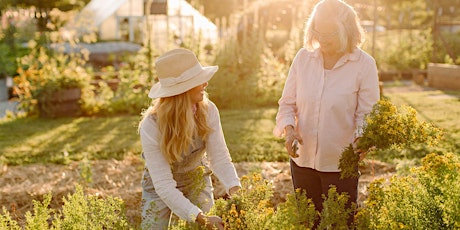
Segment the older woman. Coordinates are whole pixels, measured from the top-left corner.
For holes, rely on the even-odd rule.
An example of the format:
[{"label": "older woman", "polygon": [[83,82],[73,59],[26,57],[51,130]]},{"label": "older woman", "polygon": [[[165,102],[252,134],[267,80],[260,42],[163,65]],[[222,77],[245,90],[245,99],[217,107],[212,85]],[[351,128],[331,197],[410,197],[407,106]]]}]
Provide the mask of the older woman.
[{"label": "older woman", "polygon": [[155,99],[152,106],[145,112],[139,128],[145,166],[142,182],[142,229],[167,229],[174,213],[179,217],[190,222],[196,222],[210,229],[223,229],[223,224],[220,216],[206,216],[214,202],[210,175],[213,171],[226,188],[230,195],[236,192],[241,185],[224,139],[218,110],[214,103],[207,99],[205,90],[211,78],[217,70],[217,66],[201,66],[196,56],[190,50],[182,49],[174,49],[160,56],[155,63],[159,82],[153,86],[148,96]]},{"label": "older woman", "polygon": [[[293,60],[284,88],[282,96],[279,101],[279,109],[276,119],[275,135],[285,137],[285,145],[288,152],[291,156],[291,171],[294,188],[300,188],[306,190],[307,196],[312,199],[317,210],[322,211],[322,194],[326,194],[331,185],[336,186],[338,192],[346,192],[350,197],[349,202],[357,202],[357,192],[358,178],[340,179],[340,171],[338,167],[339,159],[344,148],[350,144],[358,142],[364,123],[364,116],[371,111],[373,105],[379,100],[379,91],[377,70],[375,60],[369,55],[359,48],[363,37],[362,29],[356,13],[352,7],[340,0],[323,0],[316,5],[306,24],[304,41],[305,47],[300,49]],[[298,149],[293,149],[292,144],[298,141]]]}]

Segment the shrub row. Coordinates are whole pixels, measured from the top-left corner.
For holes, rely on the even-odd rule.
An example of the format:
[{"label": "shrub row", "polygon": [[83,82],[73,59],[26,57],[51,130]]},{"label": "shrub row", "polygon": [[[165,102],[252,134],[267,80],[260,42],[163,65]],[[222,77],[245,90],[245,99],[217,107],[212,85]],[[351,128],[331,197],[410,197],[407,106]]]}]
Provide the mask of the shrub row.
[{"label": "shrub row", "polygon": [[[256,173],[249,174],[242,177],[242,189],[238,194],[227,199],[219,198],[210,213],[223,217],[226,229],[302,229],[311,228],[314,222],[319,221],[318,229],[460,229],[460,223],[460,175],[460,159],[452,153],[440,154],[433,153],[426,156],[422,161],[422,166],[411,169],[411,174],[406,176],[393,176],[388,182],[382,179],[374,181],[369,185],[367,198],[362,207],[358,207],[354,217],[354,226],[347,226],[347,217],[351,210],[344,207],[348,198],[348,194],[338,194],[334,187],[330,188],[328,195],[324,197],[324,210],[320,213],[316,212],[312,201],[307,199],[303,191],[299,190],[287,195],[287,201],[276,206],[270,201],[274,191],[270,182],[262,178],[260,174]],[[63,198],[63,205],[61,210],[48,209],[52,194],[45,195],[43,202],[33,201],[34,211],[25,213],[25,221],[21,222],[11,216],[5,208],[0,216],[0,229],[134,229],[138,228],[137,224],[128,222],[125,213],[123,200],[115,197],[102,198],[91,195],[85,195],[81,186],[77,186],[75,193]],[[197,225],[180,221],[170,229],[200,229]]]}]

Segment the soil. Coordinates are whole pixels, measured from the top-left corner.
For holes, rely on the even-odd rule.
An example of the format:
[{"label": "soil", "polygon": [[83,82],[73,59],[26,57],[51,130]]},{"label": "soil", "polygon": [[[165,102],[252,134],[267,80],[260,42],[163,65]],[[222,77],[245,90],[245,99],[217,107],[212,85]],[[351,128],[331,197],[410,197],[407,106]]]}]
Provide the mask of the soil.
[{"label": "soil", "polygon": [[[74,192],[76,184],[81,182],[80,170],[81,162],[74,162],[68,165],[35,164],[20,166],[12,166],[0,165],[0,207],[5,207],[17,221],[24,220],[24,214],[33,208],[32,200],[42,200],[44,195],[51,192],[53,197],[50,207],[58,210],[63,204],[63,197]],[[144,165],[142,160],[137,157],[128,157],[123,160],[102,160],[92,161],[92,181],[85,190],[85,194],[91,194],[103,197],[110,196],[119,197],[124,200],[128,219],[131,223],[138,223],[140,219],[139,209],[141,197],[141,189],[140,185],[142,170]],[[263,177],[273,183],[274,191],[273,204],[277,204],[285,201],[286,195],[292,192],[292,187],[289,164],[285,162],[270,162],[256,163],[245,162],[234,164],[240,177],[256,170],[261,173]],[[360,169],[362,174],[359,180],[359,190],[358,203],[362,204],[366,197],[368,184],[379,177],[389,179],[395,172],[395,166],[376,161],[367,161],[365,165]],[[395,93],[411,91],[422,91],[431,89],[413,84],[407,84],[399,87],[384,88],[384,93]],[[220,185],[216,183],[215,193],[216,197],[221,197],[224,193]]]},{"label": "soil", "polygon": [[[50,207],[56,210],[62,206],[63,202],[62,198],[75,192],[75,185],[81,181],[80,170],[81,163],[75,162],[68,165],[34,164],[23,166],[1,166],[0,171],[0,206],[4,206],[16,220],[23,221],[25,213],[33,208],[32,200],[42,200],[44,195],[51,192],[53,196]],[[128,157],[121,161],[113,160],[102,160],[92,161],[92,182],[85,188],[85,193],[104,197],[108,196],[119,197],[125,202],[127,219],[132,223],[139,223],[140,217],[139,211],[141,196],[141,189],[140,185],[142,170],[144,165],[143,161],[135,157]],[[274,193],[272,201],[275,205],[286,200],[286,194],[293,192],[289,164],[285,162],[269,162],[257,163],[244,162],[235,164],[239,177],[255,171],[260,172],[264,178],[272,182]],[[394,166],[374,161],[361,168],[362,175],[360,179],[359,190],[359,203],[366,199],[367,185],[376,178],[389,178],[395,171]],[[221,185],[216,180],[214,193],[216,197],[222,197],[225,192]]]}]

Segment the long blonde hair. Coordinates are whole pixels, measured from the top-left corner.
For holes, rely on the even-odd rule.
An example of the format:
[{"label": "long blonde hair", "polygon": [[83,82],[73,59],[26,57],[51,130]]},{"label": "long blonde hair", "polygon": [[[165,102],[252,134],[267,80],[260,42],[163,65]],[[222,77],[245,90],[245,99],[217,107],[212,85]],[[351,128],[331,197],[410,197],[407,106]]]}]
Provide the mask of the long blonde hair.
[{"label": "long blonde hair", "polygon": [[143,113],[143,117],[139,127],[145,119],[152,119],[151,115],[155,115],[161,137],[160,138],[160,147],[162,152],[170,164],[182,161],[182,153],[183,153],[189,150],[190,146],[193,146],[193,139],[198,137],[205,141],[211,129],[207,122],[208,101],[206,93],[202,100],[196,104],[196,109],[194,112],[192,101],[188,91],[186,92],[175,96],[155,99],[150,107]]}]

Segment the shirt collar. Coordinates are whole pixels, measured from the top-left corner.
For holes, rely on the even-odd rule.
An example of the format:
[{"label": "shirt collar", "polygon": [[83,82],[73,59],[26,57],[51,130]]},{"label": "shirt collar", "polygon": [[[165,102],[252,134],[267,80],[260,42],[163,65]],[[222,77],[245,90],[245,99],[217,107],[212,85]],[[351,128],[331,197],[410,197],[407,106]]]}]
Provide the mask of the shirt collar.
[{"label": "shirt collar", "polygon": [[[351,53],[347,53],[343,59],[345,61],[357,61],[359,58],[361,54],[360,50],[359,48],[355,48]],[[320,50],[321,49],[317,48],[313,51],[313,55],[311,55],[315,58],[320,58],[321,56]]]}]

